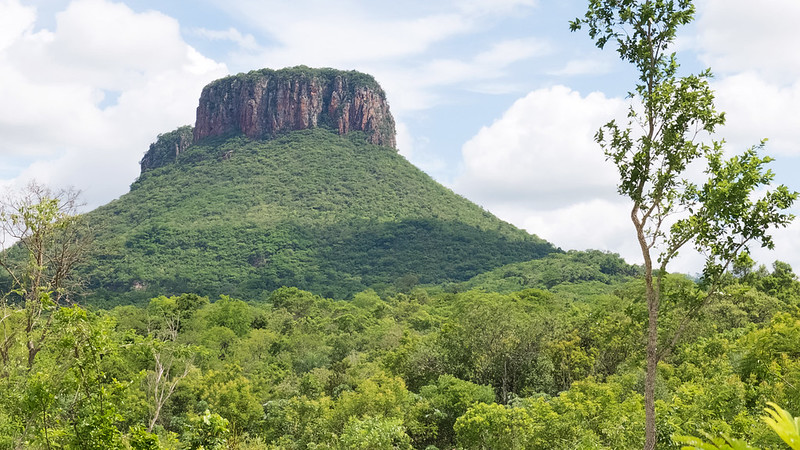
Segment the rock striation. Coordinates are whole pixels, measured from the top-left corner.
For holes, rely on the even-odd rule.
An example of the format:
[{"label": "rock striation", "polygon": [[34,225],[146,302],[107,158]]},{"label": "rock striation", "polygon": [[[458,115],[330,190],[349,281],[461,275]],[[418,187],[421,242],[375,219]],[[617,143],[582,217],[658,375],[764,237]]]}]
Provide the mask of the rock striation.
[{"label": "rock striation", "polygon": [[253,139],[271,138],[281,132],[311,128],[325,125],[343,135],[353,131],[363,131],[370,143],[396,149],[395,124],[383,91],[372,76],[353,71],[340,71],[332,69],[313,69],[303,66],[279,70],[264,69],[216,80],[203,89],[199,103],[193,135],[194,142],[210,137],[241,133]]}]

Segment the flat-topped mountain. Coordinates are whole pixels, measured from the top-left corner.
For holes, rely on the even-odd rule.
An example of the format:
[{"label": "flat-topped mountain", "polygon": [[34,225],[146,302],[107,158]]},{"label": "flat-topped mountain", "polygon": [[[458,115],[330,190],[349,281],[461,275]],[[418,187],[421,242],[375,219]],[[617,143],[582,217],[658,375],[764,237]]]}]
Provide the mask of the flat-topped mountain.
[{"label": "flat-topped mountain", "polygon": [[98,230],[95,252],[84,272],[92,299],[116,302],[144,300],[155,295],[195,292],[204,295],[229,294],[252,300],[286,284],[328,296],[345,297],[369,287],[384,289],[416,283],[463,281],[477,274],[505,264],[541,257],[559,249],[505,222],[439,184],[399,155],[394,147],[394,123],[382,90],[369,75],[325,69],[292,68],[277,71],[263,70],[217,80],[203,90],[195,127],[188,126],[160,135],[142,159],[142,173],[127,194],[87,215]]},{"label": "flat-topped mountain", "polygon": [[141,161],[142,172],[176,160],[179,154],[191,144],[206,138],[242,134],[253,139],[273,138],[280,133],[324,126],[342,135],[355,131],[363,131],[369,143],[396,148],[395,125],[384,92],[373,77],[359,72],[328,69],[316,69],[300,66],[279,70],[263,69],[216,80],[203,89],[200,99],[194,128],[184,127],[159,137]]},{"label": "flat-topped mountain", "polygon": [[385,93],[371,76],[352,71],[347,72],[330,69],[310,69],[303,66],[275,71],[264,69],[217,80],[204,88],[200,98],[194,132],[194,142],[209,137],[240,133],[250,138],[259,139],[275,136],[281,132],[314,128],[323,124],[332,127],[341,135],[354,131],[364,131],[370,143],[395,148],[395,124],[386,101]]}]

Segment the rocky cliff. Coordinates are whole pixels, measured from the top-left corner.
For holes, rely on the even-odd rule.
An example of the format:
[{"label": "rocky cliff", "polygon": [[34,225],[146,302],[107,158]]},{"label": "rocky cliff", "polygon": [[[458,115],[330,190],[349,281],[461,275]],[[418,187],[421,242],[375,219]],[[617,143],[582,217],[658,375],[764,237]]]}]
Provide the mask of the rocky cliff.
[{"label": "rocky cliff", "polygon": [[141,171],[143,173],[149,170],[169,164],[177,161],[181,153],[192,144],[193,136],[193,127],[186,125],[170,132],[158,135],[156,142],[151,144],[148,150],[140,161]]},{"label": "rocky cliff", "polygon": [[281,132],[310,128],[325,125],[343,134],[353,131],[363,131],[372,144],[396,148],[394,121],[385,98],[385,93],[371,76],[353,71],[340,71],[332,69],[314,69],[301,66],[274,71],[265,69],[228,77],[213,82],[204,88],[199,103],[193,138],[195,142],[208,137],[242,133],[251,138],[260,139],[272,137]]}]

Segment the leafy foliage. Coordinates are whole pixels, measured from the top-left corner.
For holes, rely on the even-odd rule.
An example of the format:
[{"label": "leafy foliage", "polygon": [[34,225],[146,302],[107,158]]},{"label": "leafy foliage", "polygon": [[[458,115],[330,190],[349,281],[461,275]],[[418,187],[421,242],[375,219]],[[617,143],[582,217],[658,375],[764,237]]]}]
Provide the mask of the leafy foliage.
[{"label": "leafy foliage", "polygon": [[282,286],[296,286],[332,297],[346,297],[369,287],[391,291],[399,280],[413,280],[418,283],[438,283],[449,280],[462,281],[483,271],[512,262],[528,260],[556,251],[550,244],[515,228],[441,186],[390,149],[368,144],[355,135],[341,136],[321,128],[287,133],[269,141],[251,141],[242,137],[202,141],[181,152],[176,163],[145,171],[125,196],[86,215],[99,230],[92,259],[80,272],[90,280],[90,301],[110,305],[126,302],[143,302],[152,297],[192,292],[213,298],[223,294],[253,299]]},{"label": "leafy foliage", "polygon": [[[782,185],[762,194],[756,194],[772,182],[775,175],[764,167],[773,159],[757,156],[761,145],[725,160],[722,142],[698,139],[698,133],[712,134],[724,121],[724,115],[715,110],[713,93],[708,82],[710,70],[694,75],[679,76],[676,55],[669,52],[679,28],[693,21],[695,9],[691,0],[664,1],[658,0],[589,0],[586,15],[571,22],[572,32],[585,26],[598,49],[610,44],[615,45],[620,58],[636,67],[639,77],[629,96],[632,100],[626,126],[611,120],[598,131],[595,138],[609,160],[615,164],[619,174],[618,192],[632,202],[631,217],[643,258],[648,312],[647,366],[644,390],[646,407],[646,450],[654,450],[656,443],[655,391],[657,363],[670,344],[659,348],[658,324],[663,280],[669,264],[686,245],[692,245],[707,257],[704,274],[709,287],[704,300],[689,306],[687,321],[715,295],[724,272],[739,258],[747,258],[749,246],[756,242],[770,249],[773,245],[769,229],[787,225],[794,217],[786,212],[799,195]],[[690,178],[689,167],[697,163],[704,163],[706,176],[699,186]],[[674,332],[678,335],[685,329],[682,325]]]},{"label": "leafy foliage", "polygon": [[[146,307],[128,305],[94,313],[75,306],[53,312],[53,327],[29,373],[24,346],[17,342],[9,351],[11,362],[0,382],[0,448],[30,447],[99,448],[399,448],[640,449],[644,412],[641,390],[645,307],[641,298],[643,281],[620,279],[596,293],[597,280],[503,294],[477,291],[453,293],[434,288],[382,295],[373,290],[360,291],[350,300],[333,300],[295,288],[279,288],[256,302],[222,296],[212,302],[193,294],[153,297]],[[779,290],[782,300],[757,291],[762,279],[774,276],[763,270],[727,281],[728,302],[746,312],[754,291],[771,299],[757,304],[759,321],[742,320],[738,327],[716,327],[728,320],[729,311],[708,309],[696,321],[692,340],[681,340],[659,366],[659,446],[674,447],[673,435],[728,436],[726,446],[740,440],[756,447],[774,447],[780,440],[761,419],[763,405],[772,401],[797,409],[800,366],[793,343],[800,341],[795,291],[800,283],[782,265],[776,273],[792,281]],[[665,285],[666,299],[690,294],[700,286],[685,278],[671,277]],[[668,309],[661,324],[668,329],[681,315]],[[173,389],[155,404],[152,392]],[[160,371],[163,383],[153,383]]]},{"label": "leafy foliage", "polygon": [[787,411],[781,408],[774,403],[770,402],[765,410],[769,415],[762,418],[781,438],[785,442],[794,450],[800,450],[800,417],[794,417]]}]

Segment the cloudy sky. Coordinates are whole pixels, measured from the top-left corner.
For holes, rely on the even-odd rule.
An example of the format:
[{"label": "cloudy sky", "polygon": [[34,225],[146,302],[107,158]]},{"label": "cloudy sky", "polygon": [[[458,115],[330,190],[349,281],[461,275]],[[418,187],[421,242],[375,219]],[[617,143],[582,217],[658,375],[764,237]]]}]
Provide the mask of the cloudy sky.
[{"label": "cloudy sky", "polygon": [[[625,94],[632,86],[636,75],[610,51],[596,50],[585,32],[569,33],[568,21],[584,13],[586,0],[337,0],[166,0],[0,0],[0,187],[7,188],[34,179],[55,187],[72,186],[82,190],[88,208],[99,206],[125,193],[138,174],[138,161],[158,134],[192,122],[202,86],[224,75],[257,69],[303,65],[365,71],[375,76],[386,91],[397,124],[400,153],[442,183],[503,218],[566,249],[596,248],[618,252],[631,262],[640,262],[626,203],[616,195],[614,171],[591,138],[598,127],[625,109]],[[697,21],[681,32],[676,50],[686,72],[713,68],[718,108],[727,112],[728,124],[716,137],[725,138],[731,151],[740,151],[769,137],[767,152],[778,159],[772,166],[778,181],[800,191],[800,32],[799,0],[762,0],[757,7],[745,0],[697,0]],[[756,252],[758,261],[768,264],[778,258],[800,269],[800,222],[776,233],[776,252]],[[696,258],[686,257],[674,269],[692,272],[700,269]]]}]

